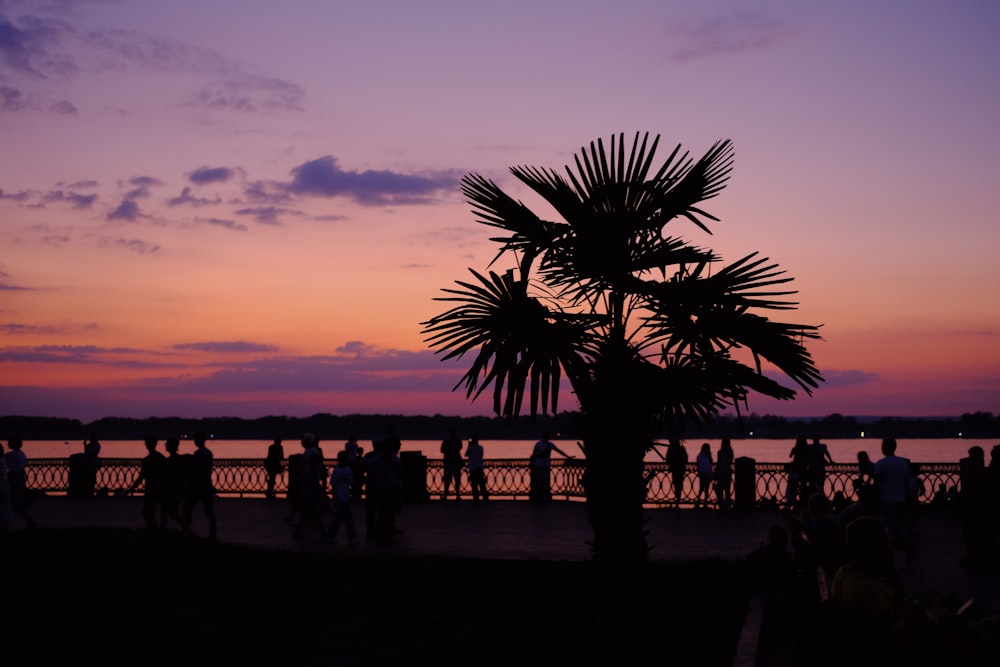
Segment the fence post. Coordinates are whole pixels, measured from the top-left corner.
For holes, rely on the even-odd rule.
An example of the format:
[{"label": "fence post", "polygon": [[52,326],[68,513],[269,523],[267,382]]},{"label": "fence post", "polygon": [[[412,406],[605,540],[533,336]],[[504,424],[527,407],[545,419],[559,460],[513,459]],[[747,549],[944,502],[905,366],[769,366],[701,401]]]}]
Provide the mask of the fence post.
[{"label": "fence post", "polygon": [[749,457],[737,457],[734,463],[734,509],[742,511],[753,511],[756,507],[756,460]]}]

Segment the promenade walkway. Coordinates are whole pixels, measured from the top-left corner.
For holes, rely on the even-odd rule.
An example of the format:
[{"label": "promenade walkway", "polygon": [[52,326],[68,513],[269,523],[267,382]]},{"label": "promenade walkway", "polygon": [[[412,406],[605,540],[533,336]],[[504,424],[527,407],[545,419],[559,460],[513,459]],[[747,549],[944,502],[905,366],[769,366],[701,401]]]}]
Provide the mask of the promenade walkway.
[{"label": "promenade walkway", "polygon": [[[591,532],[582,502],[555,502],[542,506],[516,501],[493,501],[483,504],[438,500],[406,506],[398,522],[405,531],[393,545],[362,543],[352,554],[385,553],[502,559],[589,560]],[[776,510],[746,513],[683,509],[649,509],[649,538],[653,560],[742,559],[766,539],[768,528],[774,524],[788,525],[788,516]],[[970,572],[961,566],[963,552],[957,518],[951,515],[920,515],[917,524],[920,536],[917,562],[906,572],[909,591],[921,599],[975,599],[982,608],[1000,613],[1000,574],[996,571]],[[347,552],[346,537],[341,534],[339,546],[322,543],[317,534],[307,534],[305,540],[295,540],[286,518],[290,507],[284,499],[275,500],[222,498],[217,501],[218,541],[267,549],[321,552]],[[141,528],[141,497],[114,497],[73,500],[62,497],[40,497],[30,510],[41,528]],[[0,545],[5,558],[31,557],[32,544],[15,541]],[[747,653],[756,652],[760,618],[748,618]],[[205,518],[197,509],[192,529],[203,536],[206,531]],[[363,536],[364,514],[363,503],[355,506],[355,517]],[[101,545],[81,543],[67,548],[92,549]],[[754,665],[753,655],[744,655],[742,665]]]}]

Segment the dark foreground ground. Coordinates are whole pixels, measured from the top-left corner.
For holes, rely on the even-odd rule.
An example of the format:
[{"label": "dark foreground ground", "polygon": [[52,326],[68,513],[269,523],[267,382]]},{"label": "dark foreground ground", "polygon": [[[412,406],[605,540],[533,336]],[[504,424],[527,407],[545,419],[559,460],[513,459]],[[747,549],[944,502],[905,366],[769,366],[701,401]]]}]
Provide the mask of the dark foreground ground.
[{"label": "dark foreground ground", "polygon": [[[627,606],[637,613],[625,628],[609,610],[592,562],[458,558],[347,552],[308,553],[212,543],[173,532],[149,534],[141,530],[83,528],[8,533],[0,544],[4,588],[0,605],[0,641],[15,664],[76,665],[416,665],[592,665],[637,663],[731,665],[747,607],[741,564],[716,559],[650,563],[642,578],[643,586]],[[683,658],[696,652],[695,663]]]}]

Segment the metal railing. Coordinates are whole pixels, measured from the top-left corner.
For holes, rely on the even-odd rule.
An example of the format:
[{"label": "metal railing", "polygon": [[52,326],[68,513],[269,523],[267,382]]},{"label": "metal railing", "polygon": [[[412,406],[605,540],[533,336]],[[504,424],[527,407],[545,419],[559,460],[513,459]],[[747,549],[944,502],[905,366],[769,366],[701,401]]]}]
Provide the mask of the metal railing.
[{"label": "metal railing", "polygon": [[[219,495],[231,497],[264,497],[268,481],[261,459],[215,459],[213,470],[213,482]],[[493,459],[486,461],[485,470],[487,487],[491,498],[528,499],[531,488],[529,459]],[[646,502],[654,506],[678,505],[695,506],[700,485],[694,463],[687,466],[680,500],[674,497],[672,478],[665,463],[651,462],[646,464],[648,480]],[[785,505],[788,499],[788,475],[785,464],[752,461],[754,504]],[[27,471],[27,486],[31,491],[54,495],[66,494],[70,484],[70,469],[68,459],[30,459]],[[141,458],[104,458],[93,482],[96,494],[114,495],[127,493],[139,475]],[[561,500],[582,500],[585,496],[582,481],[585,462],[575,459],[551,461],[551,497]],[[939,489],[955,492],[960,488],[959,467],[957,463],[920,463],[921,490],[918,499],[921,504],[930,504]],[[839,493],[849,500],[856,500],[855,483],[859,473],[856,465],[832,464],[827,468],[823,486],[825,494],[831,499]],[[430,498],[439,498],[443,490],[444,473],[442,460],[420,458],[420,469],[407,471],[411,480],[414,474]],[[288,492],[288,471],[276,476],[275,492],[282,496]],[[461,495],[472,497],[467,474],[462,471]],[[741,487],[738,468],[734,479],[734,489]],[[713,504],[716,496],[713,492],[709,497]]]}]

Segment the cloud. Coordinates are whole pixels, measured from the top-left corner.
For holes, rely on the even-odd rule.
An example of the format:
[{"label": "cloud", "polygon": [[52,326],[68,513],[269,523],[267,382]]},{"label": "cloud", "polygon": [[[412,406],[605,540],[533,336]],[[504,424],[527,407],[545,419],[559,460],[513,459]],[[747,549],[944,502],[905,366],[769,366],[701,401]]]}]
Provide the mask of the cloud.
[{"label": "cloud", "polygon": [[167,205],[171,207],[182,205],[198,206],[215,205],[221,203],[221,197],[218,196],[214,199],[199,198],[192,195],[192,189],[189,187],[184,187],[178,196],[167,200]]},{"label": "cloud", "polygon": [[271,225],[281,225],[279,217],[286,214],[293,214],[297,215],[301,212],[295,210],[276,207],[251,207],[240,209],[234,212],[238,215],[252,216],[256,223]]},{"label": "cloud", "polygon": [[21,16],[17,25],[7,19],[0,19],[0,70],[5,70],[9,73],[27,75],[33,78],[44,78],[56,75],[65,75],[76,70],[72,61],[65,56],[54,51],[53,48],[67,29],[66,25],[60,22],[46,20],[32,16]]},{"label": "cloud", "polygon": [[18,323],[2,323],[0,326],[0,332],[6,335],[23,335],[52,334],[63,333],[66,329],[52,325],[37,325]]},{"label": "cloud", "polygon": [[457,172],[442,172],[426,176],[403,174],[386,170],[344,171],[335,158],[329,155],[304,163],[292,169],[292,180],[285,187],[288,191],[298,195],[309,195],[329,197],[345,196],[363,205],[416,204],[430,203],[433,196],[443,192],[448,193],[456,189],[460,177]]},{"label": "cloud", "polygon": [[246,225],[231,220],[216,218],[211,218],[207,219],[197,219],[196,222],[220,227],[234,231],[241,232],[249,231]]},{"label": "cloud", "polygon": [[133,199],[127,198],[121,202],[121,204],[107,215],[107,220],[123,220],[129,222],[134,222],[142,216],[137,203]]},{"label": "cloud", "polygon": [[0,362],[27,363],[84,364],[97,364],[123,368],[174,368],[181,367],[179,363],[154,361],[146,358],[137,358],[151,353],[139,349],[119,347],[109,348],[92,345],[77,346],[69,345],[41,345],[0,348]]},{"label": "cloud", "polygon": [[865,370],[827,370],[823,371],[823,376],[825,380],[822,387],[829,388],[855,386],[865,384],[869,384],[881,380],[879,374],[866,371]]},{"label": "cloud", "polygon": [[160,250],[160,246],[152,243],[136,239],[122,239],[113,240],[113,245],[123,248],[136,253],[145,254],[155,253]]},{"label": "cloud", "polygon": [[671,44],[677,44],[670,54],[670,59],[677,62],[687,62],[719,54],[726,55],[764,49],[769,47],[783,38],[790,32],[790,27],[784,22],[765,13],[747,10],[725,15],[677,23],[668,30]]},{"label": "cloud", "polygon": [[70,203],[74,209],[89,209],[97,199],[97,194],[83,195],[71,191],[53,190],[43,196],[42,201],[45,203],[61,203],[63,202]]},{"label": "cloud", "polygon": [[16,193],[8,194],[1,189],[0,190],[0,200],[5,199],[13,201],[17,203],[24,203],[31,197],[31,193],[27,191],[21,191]]},{"label": "cloud", "polygon": [[34,288],[17,285],[10,282],[10,275],[4,270],[0,269],[0,291],[34,291]]},{"label": "cloud", "polygon": [[280,349],[276,346],[268,344],[256,343],[245,341],[226,341],[224,342],[201,342],[177,344],[172,347],[176,350],[187,350],[211,352],[234,353],[255,353],[274,352]]},{"label": "cloud", "polygon": [[218,167],[214,168],[202,167],[193,172],[188,176],[189,180],[196,185],[200,185],[217,182],[226,182],[232,178],[234,174],[234,170],[224,167]]},{"label": "cloud", "polygon": [[296,84],[278,79],[259,77],[242,72],[239,77],[206,86],[194,94],[194,103],[205,108],[228,110],[248,113],[260,111],[301,111],[304,92],[302,88]]}]

